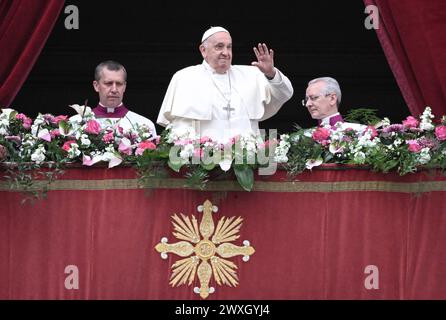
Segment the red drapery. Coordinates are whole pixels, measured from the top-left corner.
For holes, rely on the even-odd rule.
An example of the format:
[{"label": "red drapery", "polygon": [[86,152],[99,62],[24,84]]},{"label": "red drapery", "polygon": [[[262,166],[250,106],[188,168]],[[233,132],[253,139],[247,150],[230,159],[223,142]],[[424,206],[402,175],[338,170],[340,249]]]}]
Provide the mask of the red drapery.
[{"label": "red drapery", "polygon": [[391,0],[364,0],[366,5],[374,5],[378,7],[380,20],[379,27],[376,31],[390,66],[411,113],[415,116],[420,115],[426,106],[430,106],[437,117],[446,114],[446,0],[413,0],[409,1]]},{"label": "red drapery", "polygon": [[39,55],[53,27],[64,4],[64,0],[41,0],[37,1],[23,0],[0,0],[0,96],[0,107],[9,107],[27,77]]},{"label": "red drapery", "polygon": [[[256,183],[257,192],[234,192],[234,185],[223,181],[212,186],[225,192],[205,192],[181,189],[184,180],[168,180],[172,185],[162,185],[147,196],[137,187],[134,170],[123,168],[112,169],[88,168],[68,170],[61,180],[57,180],[47,199],[32,206],[20,206],[20,194],[6,191],[5,185],[0,183],[0,299],[199,299],[192,288],[199,285],[197,278],[191,286],[169,287],[170,266],[180,258],[172,253],[166,261],[153,248],[165,236],[170,243],[179,242],[173,235],[171,216],[175,213],[194,214],[200,222],[196,207],[209,199],[220,208],[213,218],[215,222],[222,217],[240,216],[244,219],[239,238],[234,244],[240,245],[248,239],[256,251],[245,264],[239,256],[231,259],[238,267],[239,286],[232,288],[211,283],[217,290],[208,299],[446,299],[446,182],[446,178],[440,175],[434,178],[423,173],[400,177],[395,174],[377,174],[364,170],[317,170],[300,175],[294,183],[285,180],[283,171]],[[64,288],[65,268],[70,264],[79,268],[79,289],[70,291]],[[379,271],[379,289],[367,290],[364,284],[368,275],[364,273],[366,266],[376,266]]]}]

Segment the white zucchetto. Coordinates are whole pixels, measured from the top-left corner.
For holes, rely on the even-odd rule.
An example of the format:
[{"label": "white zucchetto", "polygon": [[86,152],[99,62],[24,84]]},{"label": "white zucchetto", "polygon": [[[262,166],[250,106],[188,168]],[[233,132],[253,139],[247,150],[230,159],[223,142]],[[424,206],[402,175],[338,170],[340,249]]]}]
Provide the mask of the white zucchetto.
[{"label": "white zucchetto", "polygon": [[212,27],[207,30],[203,35],[201,42],[202,43],[207,39],[214,34],[218,32],[225,32],[229,34],[229,30],[228,32],[225,28],[221,27],[218,27]]}]

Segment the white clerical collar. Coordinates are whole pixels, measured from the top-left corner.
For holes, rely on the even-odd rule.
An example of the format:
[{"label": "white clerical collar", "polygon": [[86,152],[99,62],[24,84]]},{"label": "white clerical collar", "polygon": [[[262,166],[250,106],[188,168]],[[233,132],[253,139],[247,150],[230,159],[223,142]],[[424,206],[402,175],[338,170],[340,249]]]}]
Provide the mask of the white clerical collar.
[{"label": "white clerical collar", "polygon": [[[207,71],[211,72],[213,74],[220,74],[216,72],[215,69],[213,69],[204,59],[203,61],[203,65]],[[223,73],[225,74],[228,72]]]},{"label": "white clerical collar", "polygon": [[338,112],[336,113],[326,117],[321,120],[321,124],[322,126],[329,125],[330,125],[330,120],[331,118],[336,116],[341,114]]},{"label": "white clerical collar", "polygon": [[[115,112],[115,108],[113,108],[107,107],[103,105],[103,104],[99,102],[99,105],[107,110],[107,113],[113,113]],[[116,107],[117,108],[121,107],[123,104],[123,102],[121,102],[121,104]]]}]

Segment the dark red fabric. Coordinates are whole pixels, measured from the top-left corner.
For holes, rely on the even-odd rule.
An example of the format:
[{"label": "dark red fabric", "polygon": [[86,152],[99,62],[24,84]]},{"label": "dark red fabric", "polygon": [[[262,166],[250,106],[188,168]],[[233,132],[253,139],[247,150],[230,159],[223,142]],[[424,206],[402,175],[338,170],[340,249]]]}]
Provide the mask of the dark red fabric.
[{"label": "dark red fabric", "polygon": [[[248,239],[256,251],[247,264],[240,257],[230,258],[238,267],[239,287],[232,288],[211,283],[217,290],[208,299],[446,299],[446,201],[446,190],[419,194],[396,191],[359,191],[364,184],[387,182],[405,185],[420,182],[444,182],[446,178],[439,175],[434,180],[423,172],[402,177],[394,174],[386,175],[351,169],[353,170],[316,170],[299,175],[298,182],[327,183],[334,188],[332,192],[206,192],[178,189],[157,189],[148,194],[139,189],[50,191],[47,199],[31,205],[20,206],[20,193],[0,191],[0,299],[199,299],[192,289],[199,284],[197,278],[191,286],[169,287],[170,267],[180,257],[170,254],[166,261],[153,249],[163,236],[171,243],[179,241],[172,234],[171,216],[175,213],[194,214],[201,219],[195,208],[208,199],[220,208],[214,216],[214,223],[223,216],[240,216],[244,219],[237,245]],[[136,176],[132,168],[87,168],[68,170],[62,178],[76,183],[80,180],[98,180],[101,185],[117,179],[133,180]],[[80,273],[80,289],[71,291],[64,289],[65,269],[69,265],[77,265]],[[379,290],[367,290],[364,286],[366,275],[363,270],[370,265],[379,267]],[[279,172],[274,176],[262,180],[278,184],[286,183],[285,172]],[[338,183],[355,183],[357,191],[336,191]]]},{"label": "dark red fabric", "polygon": [[26,79],[41,51],[53,27],[64,4],[64,0],[41,0],[37,1],[21,0],[0,0],[0,46],[1,50],[0,59],[0,107],[9,107]]},{"label": "dark red fabric", "polygon": [[375,5],[379,8],[380,22],[379,27],[376,31],[390,66],[411,113],[415,116],[420,115],[426,106],[430,106],[437,117],[446,114],[446,0],[413,0],[409,1],[369,0],[364,0],[365,5]]}]

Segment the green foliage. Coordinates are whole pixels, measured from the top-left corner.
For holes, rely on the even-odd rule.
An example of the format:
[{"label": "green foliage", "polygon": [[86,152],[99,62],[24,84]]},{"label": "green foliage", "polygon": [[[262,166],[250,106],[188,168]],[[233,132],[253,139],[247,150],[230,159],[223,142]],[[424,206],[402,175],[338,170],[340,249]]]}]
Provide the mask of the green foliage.
[{"label": "green foliage", "polygon": [[377,109],[361,108],[357,108],[355,109],[351,109],[344,118],[346,122],[358,123],[366,125],[375,125],[381,121],[382,119],[377,116],[376,114],[378,110]]}]

